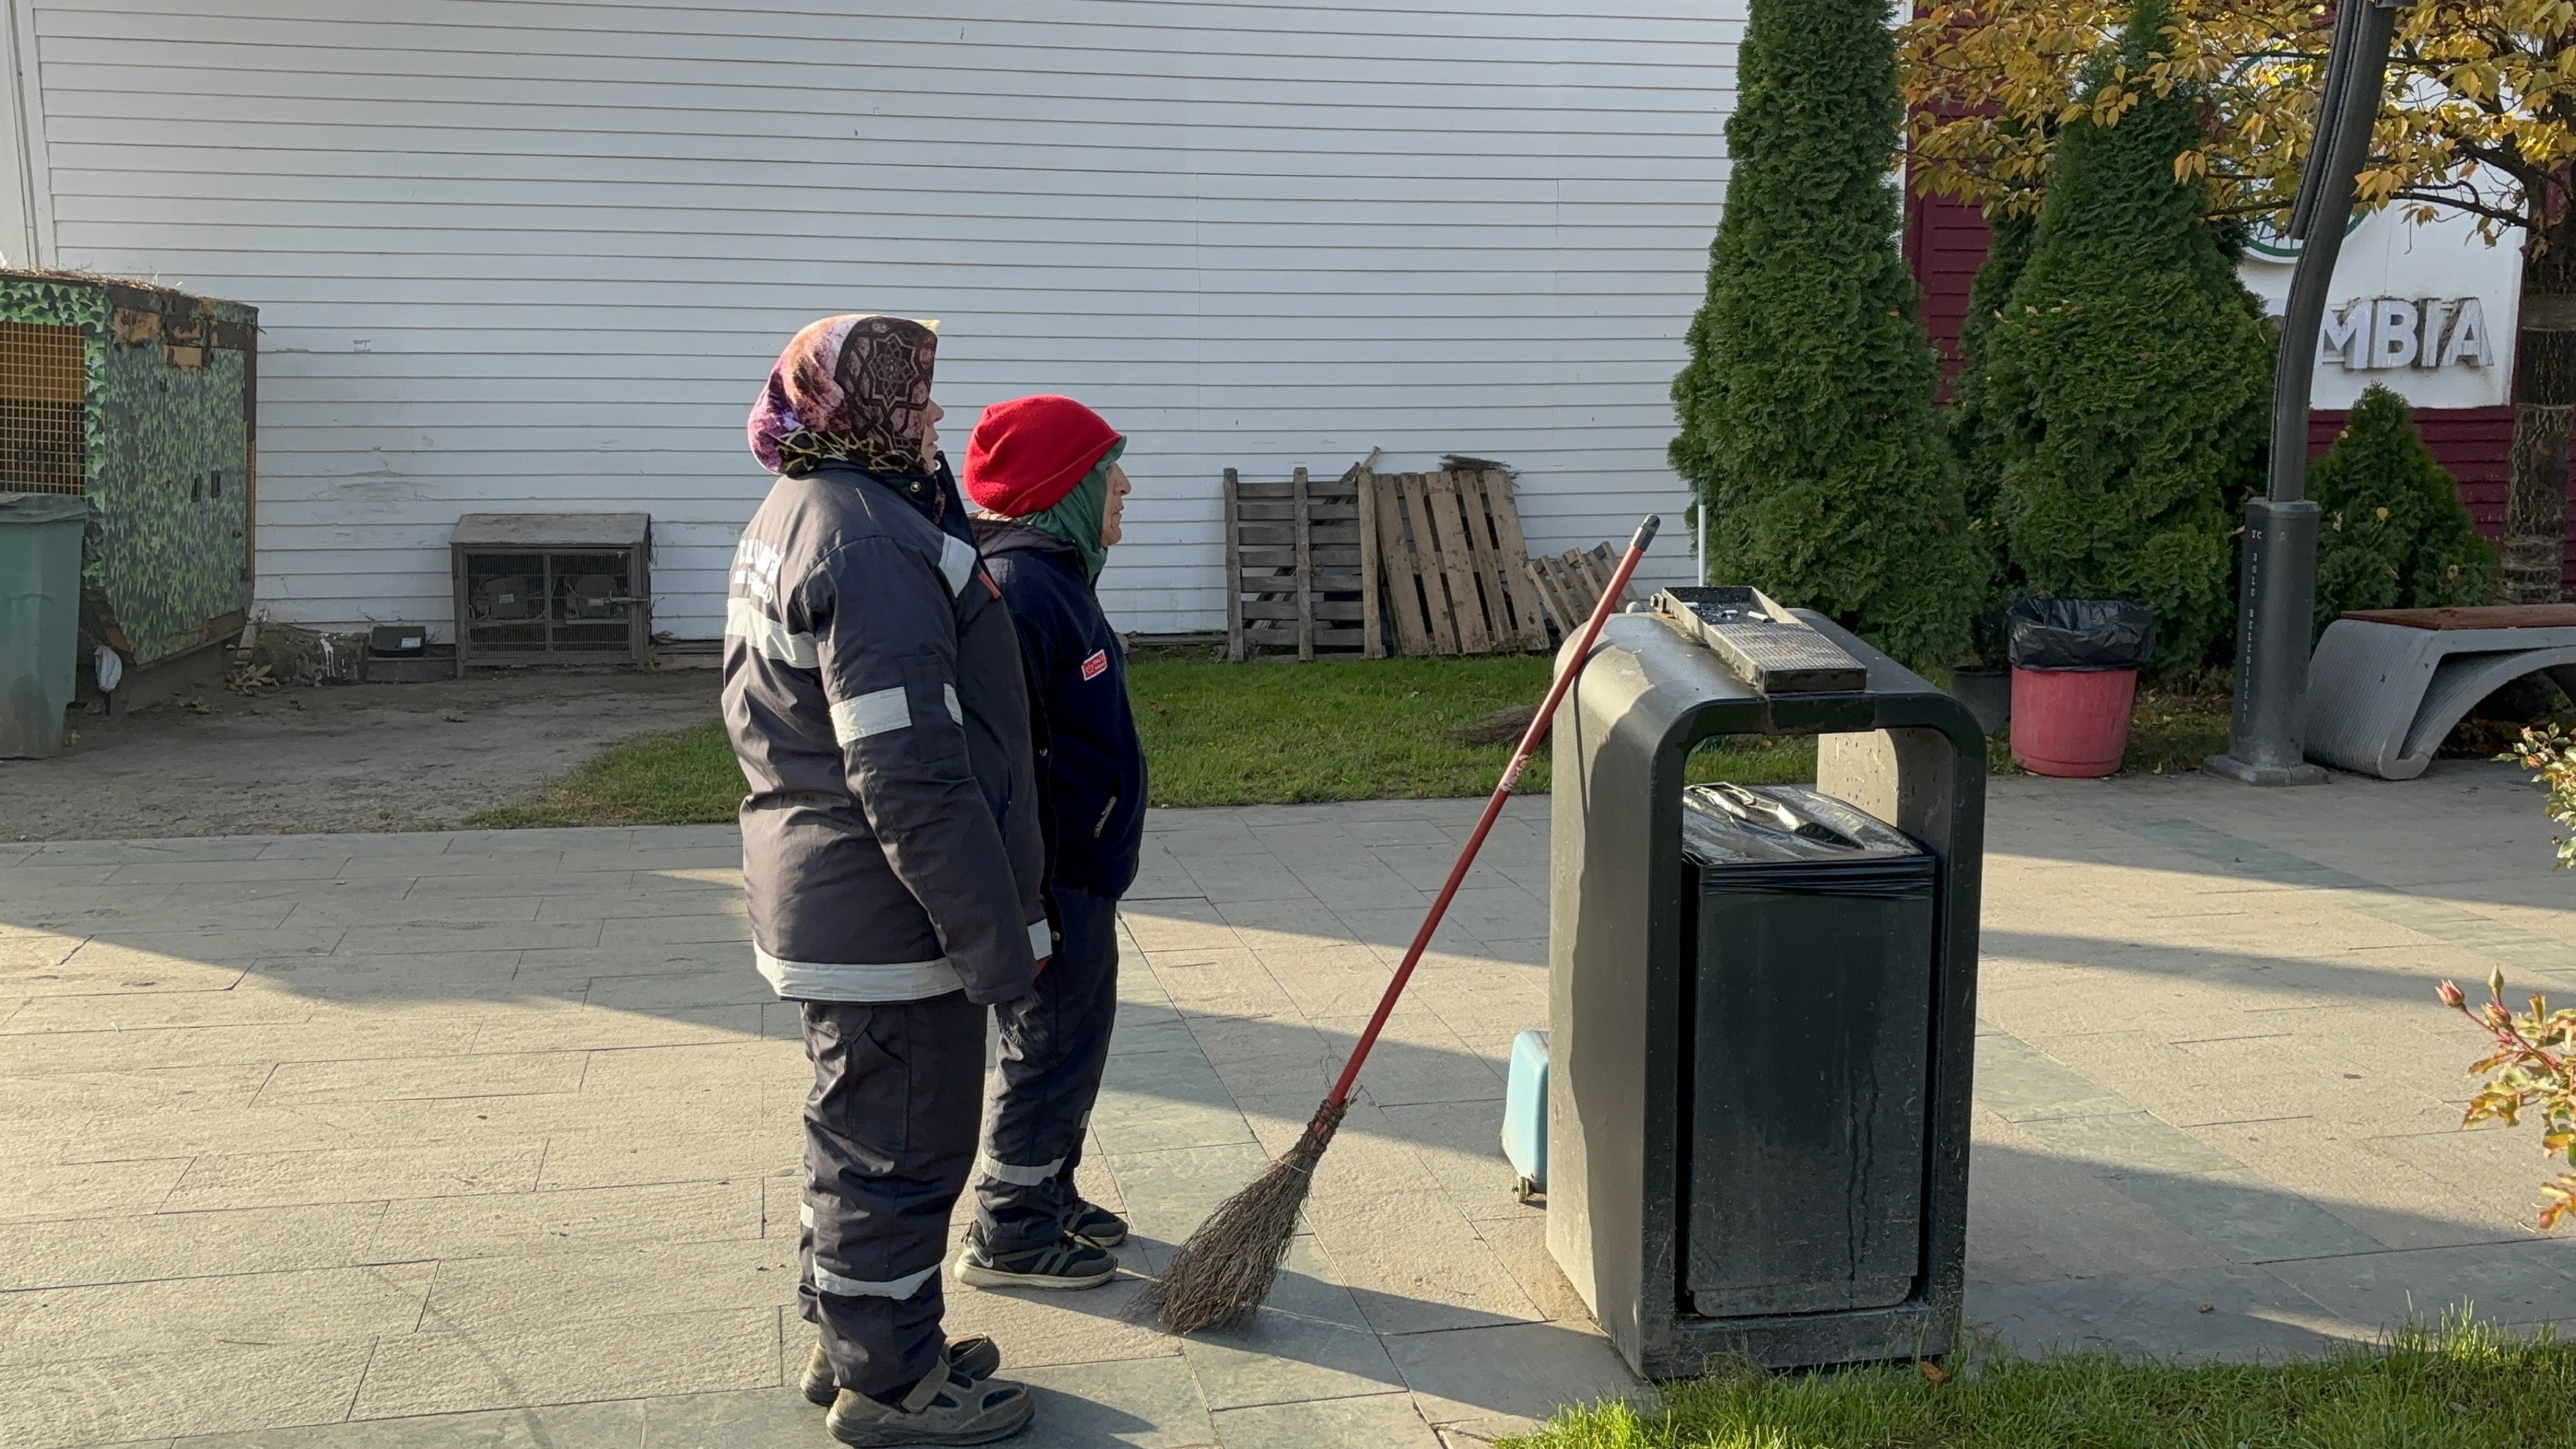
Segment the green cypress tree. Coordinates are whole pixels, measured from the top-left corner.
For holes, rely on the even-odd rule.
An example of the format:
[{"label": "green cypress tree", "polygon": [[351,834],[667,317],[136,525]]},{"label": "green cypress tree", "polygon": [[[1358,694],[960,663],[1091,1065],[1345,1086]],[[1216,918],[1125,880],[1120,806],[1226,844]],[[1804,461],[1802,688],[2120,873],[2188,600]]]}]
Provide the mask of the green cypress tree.
[{"label": "green cypress tree", "polygon": [[1706,302],[1688,330],[1690,361],[1672,385],[1679,430],[1669,457],[1707,511],[1711,581],[1755,584],[1785,603],[1816,609],[1912,664],[1946,667],[1963,653],[1986,565],[1967,527],[1960,472],[1932,410],[1938,367],[1915,316],[1916,288],[1895,247],[1900,205],[1892,174],[1901,112],[1886,7],[1871,0],[1753,0],[1738,63],[1739,102],[1726,127],[1731,168],[1724,214],[1712,245]]},{"label": "green cypress tree", "polygon": [[2478,605],[2495,602],[2499,576],[2498,551],[2477,529],[2458,497],[2456,482],[2426,450],[2403,398],[2375,384],[2365,391],[2330,451],[2308,469],[2308,494],[2321,508],[2316,624],[2320,630],[2343,610]]},{"label": "green cypress tree", "polygon": [[1997,489],[1996,513],[2010,568],[2027,587],[2046,596],[2122,598],[2155,611],[2161,665],[2193,667],[2222,654],[2232,641],[2234,511],[2260,479],[2275,338],[2257,302],[2240,284],[2217,231],[2203,223],[2203,185],[2175,178],[2175,158],[2198,145],[2203,116],[2193,94],[2127,88],[2163,44],[2170,22],[2166,0],[2139,0],[2126,27],[2118,62],[2091,78],[2087,102],[2109,102],[2118,87],[2133,101],[2111,126],[2078,117],[2066,126],[2027,262],[1980,342],[1977,443]]}]

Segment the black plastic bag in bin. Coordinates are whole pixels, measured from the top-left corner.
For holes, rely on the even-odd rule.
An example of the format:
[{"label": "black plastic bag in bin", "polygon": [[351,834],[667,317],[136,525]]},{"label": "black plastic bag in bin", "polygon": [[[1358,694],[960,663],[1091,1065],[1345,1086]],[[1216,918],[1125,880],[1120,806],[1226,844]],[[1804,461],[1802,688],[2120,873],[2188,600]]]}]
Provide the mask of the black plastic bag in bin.
[{"label": "black plastic bag in bin", "polygon": [[2141,668],[2154,653],[2154,618],[2146,607],[2119,601],[2048,598],[2030,598],[2016,603],[2006,614],[2007,655],[2013,667],[2041,671],[2097,672]]}]

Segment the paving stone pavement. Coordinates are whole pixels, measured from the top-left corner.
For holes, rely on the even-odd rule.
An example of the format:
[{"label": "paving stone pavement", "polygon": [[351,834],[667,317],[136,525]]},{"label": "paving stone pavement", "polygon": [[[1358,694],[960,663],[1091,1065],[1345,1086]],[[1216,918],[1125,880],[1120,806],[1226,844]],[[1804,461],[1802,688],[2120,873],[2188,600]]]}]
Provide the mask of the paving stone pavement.
[{"label": "paving stone pavement", "polygon": [[[761,1446],[826,1442],[791,1381],[811,1341],[794,1312],[797,1110],[806,1075],[791,1010],[769,999],[746,959],[734,833],[714,827],[0,845],[0,1443],[225,1446]],[[2226,1355],[2307,1351],[2464,1300],[2503,1322],[2576,1321],[2576,1241],[2536,1234],[2537,1134],[2455,1130],[2476,1039],[2431,1003],[2435,976],[2576,992],[2576,880],[2554,874],[2537,795],[2504,768],[2446,764],[2419,782],[2256,793],[2197,780],[1996,783],[1989,826],[1969,1313],[2012,1342]],[[952,1332],[990,1331],[1041,1399],[1029,1445],[1466,1445],[1524,1427],[1557,1405],[1637,1390],[1546,1256],[1540,1213],[1515,1202],[1497,1142],[1508,1043],[1545,1018],[1546,801],[1522,800],[1503,820],[1365,1078],[1270,1305],[1249,1330],[1177,1341],[1119,1317],[1140,1279],[1091,1294],[950,1293]],[[1128,1267],[1150,1274],[1201,1216],[1293,1138],[1368,1011],[1478,808],[1471,801],[1158,812],[1125,920],[1128,960],[1118,1040],[1086,1165],[1088,1193],[1134,1218]]]}]

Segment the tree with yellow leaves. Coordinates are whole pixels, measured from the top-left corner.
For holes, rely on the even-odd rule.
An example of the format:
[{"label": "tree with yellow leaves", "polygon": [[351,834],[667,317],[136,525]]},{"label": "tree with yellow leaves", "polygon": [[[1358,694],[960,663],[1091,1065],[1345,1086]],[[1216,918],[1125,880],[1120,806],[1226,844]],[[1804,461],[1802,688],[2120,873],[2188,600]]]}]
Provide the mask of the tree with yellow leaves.
[{"label": "tree with yellow leaves", "polygon": [[[2057,141],[2072,122],[2113,127],[2145,97],[2186,89],[2204,104],[2200,144],[2174,158],[2177,179],[2200,178],[2208,217],[2285,222],[2312,139],[2331,30],[2331,8],[2301,0],[2174,0],[2162,43],[2145,65],[2122,64],[2118,52],[2129,0],[1932,0],[1903,31],[1900,51],[1913,185],[1982,204],[1991,218],[2036,214],[2053,173]],[[2572,421],[2576,421],[2576,7],[2565,0],[2410,0],[2399,7],[2388,84],[2356,195],[2361,208],[2398,207],[2412,220],[2452,211],[2474,217],[2490,243],[2519,243],[2524,259],[2514,374],[2515,416],[2502,564],[2507,599],[2520,603],[2558,600]]]}]

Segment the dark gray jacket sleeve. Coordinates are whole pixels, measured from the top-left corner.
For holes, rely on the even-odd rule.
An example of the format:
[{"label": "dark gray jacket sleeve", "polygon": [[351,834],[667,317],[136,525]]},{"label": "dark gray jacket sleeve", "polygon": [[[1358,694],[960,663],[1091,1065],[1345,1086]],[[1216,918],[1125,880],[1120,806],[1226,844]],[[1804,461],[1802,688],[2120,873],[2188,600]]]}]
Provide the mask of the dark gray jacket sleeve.
[{"label": "dark gray jacket sleeve", "polygon": [[850,786],[895,875],[925,911],[970,999],[981,1004],[1013,999],[1030,991],[1036,967],[1021,898],[998,825],[972,771],[956,686],[956,616],[944,582],[931,562],[885,538],[854,541],[822,559],[807,587],[820,674]]}]

